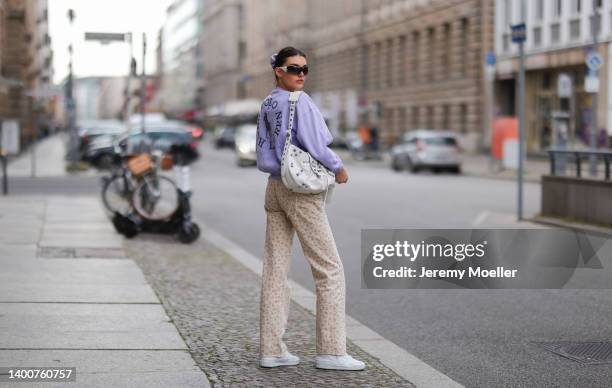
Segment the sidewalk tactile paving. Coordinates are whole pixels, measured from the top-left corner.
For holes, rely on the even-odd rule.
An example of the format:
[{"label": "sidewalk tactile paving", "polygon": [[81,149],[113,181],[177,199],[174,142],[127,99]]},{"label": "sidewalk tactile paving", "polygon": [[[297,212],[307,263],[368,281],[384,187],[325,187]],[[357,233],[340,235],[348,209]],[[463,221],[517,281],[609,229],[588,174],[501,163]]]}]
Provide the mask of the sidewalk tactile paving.
[{"label": "sidewalk tactile paving", "polygon": [[298,366],[267,369],[258,367],[259,337],[259,304],[260,278],[228,255],[201,240],[191,245],[181,245],[170,237],[142,235],[133,240],[126,241],[126,254],[139,264],[189,348],[195,361],[206,374],[213,385],[226,386],[244,385],[252,386],[281,387],[301,385],[310,386],[413,387],[410,383],[399,376],[351,342],[347,343],[348,353],[366,362],[366,370],[355,372],[320,370],[314,367],[315,349],[315,320],[311,313],[292,302],[287,331],[285,338],[290,351],[302,358]]}]

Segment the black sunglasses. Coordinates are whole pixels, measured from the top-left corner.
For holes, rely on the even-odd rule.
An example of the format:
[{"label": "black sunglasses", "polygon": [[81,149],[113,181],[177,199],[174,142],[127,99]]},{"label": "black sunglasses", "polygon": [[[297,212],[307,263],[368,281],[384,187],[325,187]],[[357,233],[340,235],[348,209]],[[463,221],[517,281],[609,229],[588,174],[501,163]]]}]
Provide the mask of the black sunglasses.
[{"label": "black sunglasses", "polygon": [[298,75],[303,72],[304,75],[307,75],[309,70],[307,64],[302,67],[295,65],[290,65],[288,66],[280,66],[279,68],[286,72],[291,74]]}]

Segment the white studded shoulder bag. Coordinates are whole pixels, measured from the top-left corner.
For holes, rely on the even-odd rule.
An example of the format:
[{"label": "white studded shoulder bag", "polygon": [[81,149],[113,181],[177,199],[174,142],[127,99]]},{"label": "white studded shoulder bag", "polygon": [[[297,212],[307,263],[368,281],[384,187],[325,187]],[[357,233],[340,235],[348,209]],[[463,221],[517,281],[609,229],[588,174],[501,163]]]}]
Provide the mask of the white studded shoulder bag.
[{"label": "white studded shoulder bag", "polygon": [[308,152],[301,149],[291,143],[293,124],[293,119],[295,114],[296,104],[302,91],[290,92],[289,99],[290,103],[288,125],[283,153],[281,163],[281,177],[284,184],[289,190],[299,193],[313,194],[317,194],[325,192],[324,202],[329,202],[328,193],[335,186],[335,174],[324,166],[318,161]]}]

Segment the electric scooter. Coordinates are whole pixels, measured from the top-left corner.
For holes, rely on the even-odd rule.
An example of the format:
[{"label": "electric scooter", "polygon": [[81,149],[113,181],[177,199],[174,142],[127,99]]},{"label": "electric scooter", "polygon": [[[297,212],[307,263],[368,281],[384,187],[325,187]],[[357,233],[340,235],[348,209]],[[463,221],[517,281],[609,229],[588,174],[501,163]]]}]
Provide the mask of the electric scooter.
[{"label": "electric scooter", "polygon": [[146,219],[133,210],[126,214],[122,214],[118,212],[114,212],[112,219],[113,224],[116,230],[128,238],[132,238],[141,232],[171,234],[175,234],[179,240],[184,243],[190,243],[198,239],[201,232],[200,228],[192,219],[190,199],[192,195],[190,184],[190,164],[194,162],[198,157],[196,152],[189,145],[172,145],[169,152],[173,160],[173,168],[177,186],[178,200],[178,205],[177,209],[168,219],[162,220],[150,220]]}]

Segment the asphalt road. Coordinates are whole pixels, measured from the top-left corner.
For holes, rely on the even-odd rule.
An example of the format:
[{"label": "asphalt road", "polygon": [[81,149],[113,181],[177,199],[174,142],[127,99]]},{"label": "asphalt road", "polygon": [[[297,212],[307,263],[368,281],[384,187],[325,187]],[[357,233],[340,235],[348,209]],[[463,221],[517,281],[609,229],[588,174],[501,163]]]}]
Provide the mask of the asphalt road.
[{"label": "asphalt road", "polygon": [[[330,221],[345,268],[347,280],[347,313],[455,380],[469,387],[523,386],[528,387],[609,387],[612,380],[612,364],[585,366],[543,350],[535,342],[562,341],[603,341],[612,339],[612,307],[610,303],[612,291],[602,290],[361,290],[360,265],[360,231],[366,228],[541,228],[529,222],[516,223],[516,182],[509,181],[450,175],[395,173],[388,169],[359,163],[347,165],[351,180],[335,191],[333,201],[327,208]],[[202,157],[192,169],[193,205],[195,216],[258,257],[262,256],[265,227],[263,200],[267,176],[255,169],[238,167],[231,150],[215,150],[207,144],[201,144]],[[313,283],[310,270],[295,238],[291,277],[312,291]],[[525,183],[525,216],[529,217],[540,210],[540,185],[533,183]]]}]

